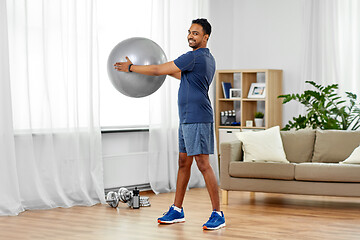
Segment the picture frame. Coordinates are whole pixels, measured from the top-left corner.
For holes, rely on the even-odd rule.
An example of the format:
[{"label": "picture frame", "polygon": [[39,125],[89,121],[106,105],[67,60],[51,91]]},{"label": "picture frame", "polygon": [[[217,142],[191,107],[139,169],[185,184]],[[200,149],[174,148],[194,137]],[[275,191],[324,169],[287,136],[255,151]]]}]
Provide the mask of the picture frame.
[{"label": "picture frame", "polygon": [[251,120],[246,120],[246,127],[253,127],[253,121]]},{"label": "picture frame", "polygon": [[233,88],[230,89],[230,93],[229,96],[230,94],[230,99],[241,99],[241,89]]},{"label": "picture frame", "polygon": [[266,87],[265,83],[252,83],[249,90],[248,94],[248,98],[265,98],[266,88]]}]

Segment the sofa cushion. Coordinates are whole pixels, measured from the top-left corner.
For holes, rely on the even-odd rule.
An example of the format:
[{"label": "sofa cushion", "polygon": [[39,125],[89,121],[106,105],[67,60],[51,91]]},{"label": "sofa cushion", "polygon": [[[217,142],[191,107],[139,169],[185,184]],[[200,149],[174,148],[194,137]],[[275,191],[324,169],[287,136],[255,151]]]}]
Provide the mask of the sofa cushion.
[{"label": "sofa cushion", "polygon": [[341,162],[339,163],[344,164],[360,164],[360,144],[351,154],[348,158]]},{"label": "sofa cushion", "polygon": [[295,166],[295,180],[310,181],[335,182],[360,182],[360,165],[347,164],[325,163],[300,163]]},{"label": "sofa cushion", "polygon": [[283,147],[280,132],[279,126],[276,126],[263,131],[251,132],[240,132],[234,133],[237,137],[243,144],[244,158],[244,162],[279,162],[288,163]]},{"label": "sofa cushion", "polygon": [[233,177],[254,178],[273,179],[290,180],[294,180],[295,164],[289,163],[274,163],[252,162],[231,162],[229,168],[229,175]]},{"label": "sofa cushion", "polygon": [[318,162],[337,163],[346,159],[360,143],[360,131],[333,130],[317,130],[316,135],[313,158],[312,157],[312,162]]},{"label": "sofa cushion", "polygon": [[289,162],[299,163],[304,162],[311,162],[314,147],[315,137],[315,130],[309,129],[301,129],[303,130],[291,131],[281,131],[281,136],[286,157]]}]

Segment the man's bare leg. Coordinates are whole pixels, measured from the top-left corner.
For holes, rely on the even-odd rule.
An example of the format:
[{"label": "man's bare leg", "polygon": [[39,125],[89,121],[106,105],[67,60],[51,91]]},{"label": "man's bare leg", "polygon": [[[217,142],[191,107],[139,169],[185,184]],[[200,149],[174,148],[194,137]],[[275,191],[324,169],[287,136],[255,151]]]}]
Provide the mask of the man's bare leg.
[{"label": "man's bare leg", "polygon": [[189,180],[191,172],[191,167],[193,160],[193,156],[187,156],[187,153],[179,153],[179,167],[178,171],[177,180],[176,190],[174,204],[177,207],[181,208],[182,206],[186,190]]},{"label": "man's bare leg", "polygon": [[211,201],[213,210],[218,211],[220,211],[220,205],[218,187],[217,181],[213,170],[209,162],[209,155],[205,154],[201,154],[195,156],[196,163],[204,178],[206,185]]}]

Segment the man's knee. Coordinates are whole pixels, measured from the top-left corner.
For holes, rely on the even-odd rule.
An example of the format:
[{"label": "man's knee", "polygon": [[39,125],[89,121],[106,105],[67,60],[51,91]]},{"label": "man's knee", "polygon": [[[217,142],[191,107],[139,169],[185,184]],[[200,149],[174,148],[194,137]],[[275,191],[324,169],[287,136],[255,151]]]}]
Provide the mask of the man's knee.
[{"label": "man's knee", "polygon": [[195,156],[195,158],[198,168],[202,173],[210,169],[211,167],[209,163],[209,159],[208,155],[199,155]]}]

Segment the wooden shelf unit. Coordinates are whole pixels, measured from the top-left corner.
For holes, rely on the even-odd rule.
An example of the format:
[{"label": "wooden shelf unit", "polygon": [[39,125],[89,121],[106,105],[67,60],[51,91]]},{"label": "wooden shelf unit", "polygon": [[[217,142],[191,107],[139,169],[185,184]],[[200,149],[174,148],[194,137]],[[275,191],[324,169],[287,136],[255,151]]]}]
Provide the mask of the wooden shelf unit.
[{"label": "wooden shelf unit", "polygon": [[[248,70],[216,70],[216,92],[215,115],[215,126],[218,151],[219,149],[219,129],[236,129],[241,131],[252,130],[260,130],[269,128],[275,126],[282,126],[282,101],[276,97],[282,94],[282,70],[268,69],[252,69]],[[237,109],[240,117],[241,126],[224,126],[220,125],[221,113],[223,111],[227,111],[235,109],[235,105],[237,105]],[[255,99],[247,97],[252,83],[256,83],[257,82],[261,82],[265,83],[265,98],[261,98]],[[230,82],[233,88],[241,88],[241,98],[231,99],[225,98],[223,93],[222,82]],[[254,121],[254,116],[257,111],[262,111],[264,114],[264,119],[265,125],[262,127],[246,127],[246,121],[250,120]]]}]

